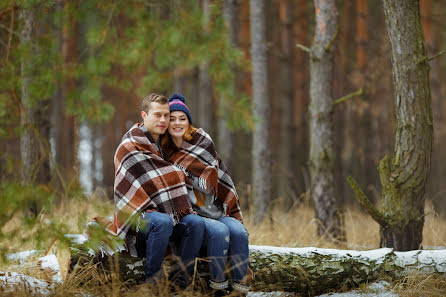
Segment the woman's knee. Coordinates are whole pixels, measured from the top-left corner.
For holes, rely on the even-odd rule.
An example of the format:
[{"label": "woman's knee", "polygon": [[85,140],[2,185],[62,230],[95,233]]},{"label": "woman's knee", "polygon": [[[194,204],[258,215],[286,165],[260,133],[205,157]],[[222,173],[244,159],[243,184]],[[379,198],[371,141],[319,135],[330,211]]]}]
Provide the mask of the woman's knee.
[{"label": "woman's knee", "polygon": [[227,226],[230,233],[231,240],[232,239],[244,240],[248,241],[249,237],[249,234],[244,225],[239,221],[234,218],[230,217],[226,217],[221,220],[221,222]]},{"label": "woman's knee", "polygon": [[218,238],[223,239],[227,242],[229,243],[230,233],[229,228],[224,224],[216,220],[212,219],[205,219],[205,230],[207,238]]}]

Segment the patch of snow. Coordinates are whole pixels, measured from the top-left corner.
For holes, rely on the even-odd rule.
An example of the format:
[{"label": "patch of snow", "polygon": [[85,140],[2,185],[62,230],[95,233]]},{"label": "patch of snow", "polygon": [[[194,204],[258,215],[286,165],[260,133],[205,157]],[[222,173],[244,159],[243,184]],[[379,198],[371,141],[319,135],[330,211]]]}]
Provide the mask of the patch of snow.
[{"label": "patch of snow", "polygon": [[2,292],[12,292],[16,291],[18,287],[24,288],[27,292],[36,294],[45,295],[49,295],[50,293],[48,283],[44,281],[22,274],[14,272],[0,272],[0,287]]},{"label": "patch of snow", "polygon": [[85,235],[81,234],[65,234],[64,236],[69,239],[70,239],[73,244],[76,244],[81,245],[85,243],[88,239]]},{"label": "patch of snow", "polygon": [[320,295],[317,297],[398,297],[398,295],[392,292],[391,284],[385,281],[378,281],[380,282],[376,282],[369,285],[365,292],[359,292],[355,290],[349,292],[339,293],[332,293]]},{"label": "patch of snow", "polygon": [[307,256],[312,253],[316,254],[327,255],[337,258],[354,257],[359,258],[363,258],[367,260],[375,261],[378,263],[382,263],[388,254],[392,253],[393,249],[389,248],[382,248],[373,250],[365,251],[349,250],[327,249],[318,248],[314,247],[298,248],[280,247],[266,246],[262,246],[250,245],[250,250],[253,251],[258,250],[262,252],[280,253],[287,254],[293,253],[299,255],[303,256]]},{"label": "patch of snow", "polygon": [[41,252],[42,251],[36,250],[27,250],[29,251],[24,251],[15,253],[7,254],[6,256],[9,261],[19,260],[20,264],[23,264],[28,258],[34,254]]},{"label": "patch of snow", "polygon": [[40,268],[45,271],[51,273],[49,274],[53,275],[52,279],[52,283],[55,284],[61,284],[62,280],[60,271],[60,267],[56,255],[52,254],[51,254],[44,257],[40,258],[39,259]]},{"label": "patch of snow", "polygon": [[133,264],[129,264],[125,265],[131,270],[133,270],[137,267],[141,267],[144,266],[144,260],[139,260],[141,261],[137,261]]},{"label": "patch of snow", "polygon": [[248,297],[291,297],[296,295],[293,293],[286,292],[282,292],[276,291],[278,292],[248,292]]}]

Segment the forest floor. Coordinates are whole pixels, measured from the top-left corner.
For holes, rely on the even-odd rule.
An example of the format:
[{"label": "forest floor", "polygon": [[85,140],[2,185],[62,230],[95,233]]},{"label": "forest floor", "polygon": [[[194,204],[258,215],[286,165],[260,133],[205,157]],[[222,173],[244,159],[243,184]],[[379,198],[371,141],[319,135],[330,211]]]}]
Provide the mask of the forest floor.
[{"label": "forest floor", "polygon": [[[29,290],[25,287],[18,288],[8,293],[1,278],[14,273],[30,276],[38,280],[48,281],[49,276],[35,265],[37,259],[43,255],[52,254],[56,255],[60,268],[61,283],[56,284],[50,295],[57,296],[75,295],[82,296],[148,296],[147,288],[135,286],[128,290],[121,290],[126,285],[116,282],[111,285],[97,280],[96,284],[84,285],[79,277],[68,272],[70,254],[67,246],[55,237],[45,236],[38,232],[39,227],[29,228],[24,228],[19,232],[15,231],[23,222],[23,217],[18,215],[2,228],[3,234],[10,235],[3,238],[0,244],[0,248],[3,255],[24,251],[37,250],[36,254],[31,256],[25,261],[16,260],[8,261],[3,260],[0,264],[0,296],[30,296]],[[336,243],[316,236],[316,222],[314,218],[314,211],[309,202],[292,207],[280,204],[273,208],[264,223],[256,224],[252,219],[252,214],[248,211],[244,212],[245,223],[250,235],[250,244],[293,247],[310,247],[361,250],[367,250],[379,248],[379,226],[367,214],[356,208],[349,208],[345,210],[344,217],[347,243]],[[446,281],[445,277],[415,275],[402,280],[385,284],[379,282],[371,286],[365,286],[349,292],[331,292],[338,295],[321,295],[325,297],[354,297],[359,296],[370,297],[374,296],[391,297],[397,296],[406,297],[419,296],[436,297],[445,296],[446,288]],[[64,224],[62,229],[64,233],[82,233],[87,222],[96,215],[110,215],[114,209],[112,203],[95,197],[91,197],[87,199],[70,199],[56,207],[51,213],[42,213],[39,218],[39,222],[48,228],[59,222]],[[435,248],[441,248],[446,249],[446,218],[436,213],[432,206],[428,203],[426,209],[426,217],[423,235],[423,246],[428,249]],[[248,295],[252,297],[269,296],[300,296],[289,293],[252,293]],[[177,296],[197,296],[195,292],[191,293],[183,292]],[[376,291],[376,286],[381,287],[381,291]],[[162,296],[166,293],[160,292],[158,296]]]}]

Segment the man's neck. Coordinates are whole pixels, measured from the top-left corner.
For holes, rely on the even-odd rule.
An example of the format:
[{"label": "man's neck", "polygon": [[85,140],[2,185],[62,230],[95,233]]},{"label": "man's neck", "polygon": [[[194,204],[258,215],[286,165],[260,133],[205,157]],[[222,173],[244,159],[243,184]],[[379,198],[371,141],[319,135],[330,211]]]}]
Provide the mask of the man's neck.
[{"label": "man's neck", "polygon": [[155,135],[149,132],[155,142],[158,142],[159,136],[160,135],[155,134],[157,135]]}]

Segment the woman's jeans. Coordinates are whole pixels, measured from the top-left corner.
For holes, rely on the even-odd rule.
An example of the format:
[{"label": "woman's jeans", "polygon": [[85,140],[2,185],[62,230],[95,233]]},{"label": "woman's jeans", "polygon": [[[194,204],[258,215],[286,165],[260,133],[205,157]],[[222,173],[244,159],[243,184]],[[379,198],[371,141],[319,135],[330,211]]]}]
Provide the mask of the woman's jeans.
[{"label": "woman's jeans", "polygon": [[210,260],[211,280],[215,282],[222,282],[226,280],[225,270],[227,259],[229,259],[232,281],[236,283],[240,283],[246,275],[249,261],[249,244],[248,239],[249,235],[243,224],[233,217],[223,217],[217,220],[208,218],[203,218],[205,225],[205,232],[203,242],[207,247],[207,256]]},{"label": "woman's jeans", "polygon": [[190,265],[192,270],[194,266],[188,264],[193,263],[195,259],[198,255],[203,238],[204,228],[203,220],[199,216],[192,214],[187,215],[181,219],[180,223],[174,227],[173,222],[170,216],[164,213],[154,211],[152,212],[145,212],[142,219],[143,223],[138,233],[138,240],[144,240],[146,243],[146,258],[145,273],[146,281],[151,282],[155,282],[160,279],[160,269],[166,253],[167,247],[169,243],[169,239],[173,233],[182,233],[178,236],[179,242],[178,255],[185,264],[189,271]]}]

